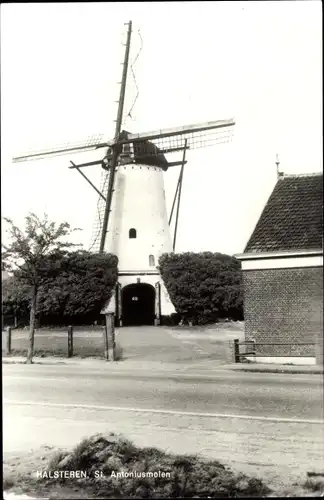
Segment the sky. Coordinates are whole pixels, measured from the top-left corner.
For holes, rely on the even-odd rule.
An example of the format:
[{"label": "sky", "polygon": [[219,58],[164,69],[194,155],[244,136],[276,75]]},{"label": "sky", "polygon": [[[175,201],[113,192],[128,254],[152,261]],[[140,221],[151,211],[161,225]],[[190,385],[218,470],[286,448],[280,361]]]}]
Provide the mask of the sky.
[{"label": "sky", "polygon": [[[70,160],[80,162],[102,158],[102,151],[13,164],[11,157],[29,149],[41,149],[70,141],[80,141],[101,133],[105,139],[113,138],[126,38],[127,22],[132,19],[133,27],[130,58],[137,83],[129,70],[123,127],[132,133],[207,121],[235,118],[234,134],[231,143],[188,152],[184,176],[176,251],[209,251],[233,254],[242,253],[276,181],[276,153],[280,159],[280,169],[288,174],[322,171],[322,20],[321,1],[304,1],[92,3],[1,4],[1,154],[2,216],[11,218],[19,225],[23,225],[25,216],[31,211],[41,215],[45,212],[56,222],[66,221],[83,230],[76,238],[89,248],[96,213],[97,195],[78,173],[68,168]],[[167,205],[170,211],[179,169],[174,168],[165,173]],[[97,186],[100,181],[100,167],[90,167],[86,173]],[[137,87],[139,91],[131,116],[127,116],[133,104]],[[182,158],[174,155],[169,161]]]}]

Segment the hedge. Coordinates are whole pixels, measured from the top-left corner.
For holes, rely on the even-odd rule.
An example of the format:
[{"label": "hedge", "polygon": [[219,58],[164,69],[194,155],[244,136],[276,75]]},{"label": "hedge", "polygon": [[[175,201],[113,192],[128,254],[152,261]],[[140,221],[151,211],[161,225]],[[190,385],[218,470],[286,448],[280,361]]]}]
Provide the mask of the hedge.
[{"label": "hedge", "polygon": [[171,253],[163,254],[159,260],[159,269],[166,288],[177,312],[185,323],[204,324],[216,322],[221,318],[243,320],[243,300],[240,262],[234,257],[219,253],[204,252],[198,253],[187,252],[177,254]]}]

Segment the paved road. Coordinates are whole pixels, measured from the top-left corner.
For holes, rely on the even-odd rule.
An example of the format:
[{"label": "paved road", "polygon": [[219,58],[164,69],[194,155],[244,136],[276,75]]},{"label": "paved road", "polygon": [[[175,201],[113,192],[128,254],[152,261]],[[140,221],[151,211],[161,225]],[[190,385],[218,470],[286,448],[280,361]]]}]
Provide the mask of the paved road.
[{"label": "paved road", "polygon": [[123,371],[109,371],[109,365],[103,363],[92,367],[89,363],[83,366],[49,365],[3,365],[4,418],[4,452],[25,450],[46,444],[54,446],[71,447],[85,436],[98,432],[113,431],[122,433],[141,446],[156,446],[173,452],[198,453],[221,460],[243,471],[287,480],[311,470],[324,470],[324,458],[323,407],[321,376],[311,375],[227,372],[221,369],[209,376],[205,373],[189,374],[155,373],[151,371],[137,371],[131,374]]},{"label": "paved road", "polygon": [[226,413],[267,417],[306,419],[321,419],[323,414],[323,406],[321,376],[313,375],[301,375],[254,373],[238,373],[221,370],[214,372],[212,377],[205,373],[185,375],[168,373],[121,372],[110,370],[111,365],[104,363],[92,367],[88,363],[86,373],[83,366],[49,365],[3,365],[5,399],[15,402],[25,401],[66,404],[108,405],[166,410]]}]

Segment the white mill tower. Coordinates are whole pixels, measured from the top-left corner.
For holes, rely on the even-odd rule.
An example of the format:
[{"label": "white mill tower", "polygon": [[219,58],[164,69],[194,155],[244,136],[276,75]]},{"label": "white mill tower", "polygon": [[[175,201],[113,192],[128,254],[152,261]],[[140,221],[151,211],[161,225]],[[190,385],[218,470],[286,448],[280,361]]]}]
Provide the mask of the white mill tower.
[{"label": "white mill tower", "polygon": [[[106,152],[103,159],[76,165],[72,162],[71,168],[76,169],[99,194],[97,223],[94,227],[94,241],[92,247],[94,251],[114,253],[119,258],[118,283],[114,295],[109,305],[110,311],[114,310],[118,325],[143,324],[160,324],[163,317],[171,314],[174,309],[157,268],[159,258],[161,254],[174,251],[176,239],[181,192],[186,151],[229,141],[235,123],[233,119],[213,121],[144,133],[132,134],[121,129],[125,96],[132,25],[131,20],[128,24],[127,38],[115,132],[113,140],[102,142],[101,136],[97,139],[93,137],[85,143],[72,144],[17,156],[12,160],[17,162],[37,159],[104,148]],[[181,168],[169,218],[167,213],[163,177],[168,168],[181,165]],[[100,165],[102,169],[102,180],[100,190],[93,184],[81,168]],[[166,159],[168,154],[182,152],[182,160],[171,162]],[[170,228],[174,209],[177,204],[173,239],[171,239]]]},{"label": "white mill tower", "polygon": [[[160,324],[162,316],[168,316],[175,311],[157,268],[160,255],[173,251],[173,245],[167,211],[164,184],[164,173],[168,168],[168,163],[164,155],[156,153],[157,148],[146,141],[135,156],[133,147],[121,155],[115,177],[110,217],[108,222],[104,250],[118,256],[118,286],[116,292],[115,312],[118,325],[139,324]],[[99,198],[97,223],[95,231],[96,235],[100,234],[105,206],[104,200]],[[110,171],[102,175],[102,192],[107,185]],[[98,237],[95,250],[99,251],[99,242]]]}]

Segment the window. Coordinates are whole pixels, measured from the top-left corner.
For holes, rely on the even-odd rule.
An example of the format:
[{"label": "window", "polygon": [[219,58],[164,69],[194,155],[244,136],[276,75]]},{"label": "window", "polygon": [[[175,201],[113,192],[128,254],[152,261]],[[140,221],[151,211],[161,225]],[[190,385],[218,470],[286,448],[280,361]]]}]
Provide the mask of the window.
[{"label": "window", "polygon": [[132,228],[129,231],[129,238],[136,238],[137,236],[136,229]]},{"label": "window", "polygon": [[155,266],[155,260],[154,255],[149,255],[149,266]]}]

